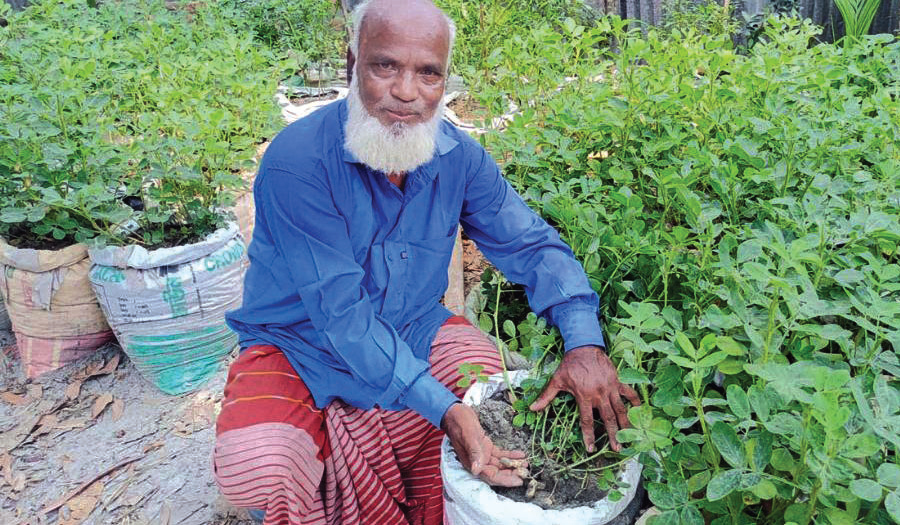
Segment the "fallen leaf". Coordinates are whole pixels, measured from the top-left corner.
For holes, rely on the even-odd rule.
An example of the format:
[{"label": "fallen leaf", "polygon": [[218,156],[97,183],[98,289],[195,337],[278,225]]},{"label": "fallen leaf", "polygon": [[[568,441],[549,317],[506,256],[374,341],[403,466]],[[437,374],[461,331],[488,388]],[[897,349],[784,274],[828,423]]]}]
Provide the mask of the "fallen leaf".
[{"label": "fallen leaf", "polygon": [[102,495],[104,487],[103,482],[97,481],[84,490],[81,494],[75,496],[68,501],[65,506],[69,509],[68,518],[63,518],[64,513],[60,511],[59,525],[77,525],[83,522],[93,511]]},{"label": "fallen leaf", "polygon": [[96,419],[113,400],[113,396],[107,392],[97,397],[94,402],[92,410],[92,417]]},{"label": "fallen leaf", "polygon": [[122,416],[124,412],[124,402],[119,398],[117,398],[113,401],[111,409],[112,419],[115,422],[119,420]]},{"label": "fallen leaf", "polygon": [[55,429],[57,424],[59,420],[57,415],[53,413],[45,414],[41,416],[38,422],[38,429],[32,434],[36,436],[44,434],[49,432]]},{"label": "fallen leaf", "polygon": [[60,422],[56,424],[55,428],[59,430],[70,430],[78,428],[83,428],[87,425],[89,420],[86,418],[71,418],[64,421]]},{"label": "fallen leaf", "polygon": [[9,404],[17,406],[24,404],[26,400],[25,396],[18,395],[11,392],[4,392],[0,395],[0,399]]},{"label": "fallen leaf", "polygon": [[211,392],[203,390],[194,395],[192,400],[185,409],[180,418],[173,426],[173,432],[177,435],[184,437],[212,426],[216,418],[216,402],[215,398]]},{"label": "fallen leaf", "polygon": [[103,375],[111,373],[116,370],[120,361],[120,355],[116,354],[102,369],[98,371],[96,375]]},{"label": "fallen leaf", "polygon": [[79,396],[83,380],[76,380],[68,385],[66,389],[65,394],[66,398],[71,400],[75,399]]},{"label": "fallen leaf", "polygon": [[27,398],[29,401],[40,400],[43,394],[43,387],[38,384],[31,384],[27,386]]},{"label": "fallen leaf", "polygon": [[158,449],[164,446],[165,442],[163,441],[157,441],[147,445],[143,450],[143,453],[146,454],[150,452]]},{"label": "fallen leaf", "polygon": [[159,521],[160,525],[169,525],[171,517],[171,508],[170,504],[166,501],[160,511],[160,516]]}]

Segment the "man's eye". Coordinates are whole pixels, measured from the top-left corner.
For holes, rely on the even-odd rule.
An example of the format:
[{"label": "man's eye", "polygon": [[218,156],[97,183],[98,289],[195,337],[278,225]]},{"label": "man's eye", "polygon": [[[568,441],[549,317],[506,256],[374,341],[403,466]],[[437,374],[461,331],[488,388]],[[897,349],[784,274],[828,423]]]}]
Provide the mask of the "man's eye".
[{"label": "man's eye", "polygon": [[394,65],[392,63],[388,62],[380,62],[376,64],[376,66],[379,70],[390,71],[394,69]]},{"label": "man's eye", "polygon": [[440,80],[442,76],[439,72],[432,70],[425,70],[421,73],[425,78],[427,80],[431,82],[436,82]]}]

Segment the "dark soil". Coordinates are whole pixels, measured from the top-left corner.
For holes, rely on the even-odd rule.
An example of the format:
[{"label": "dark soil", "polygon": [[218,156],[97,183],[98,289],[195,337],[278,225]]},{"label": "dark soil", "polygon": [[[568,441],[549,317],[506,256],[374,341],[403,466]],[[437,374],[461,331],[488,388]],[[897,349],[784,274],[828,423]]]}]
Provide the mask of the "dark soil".
[{"label": "dark soil", "polygon": [[470,290],[474,287],[480,285],[482,275],[486,268],[491,266],[489,262],[478,249],[473,241],[463,236],[462,245],[463,249],[464,291],[464,296],[468,296]]},{"label": "dark soil", "polygon": [[[494,488],[495,492],[516,501],[533,503],[545,509],[560,509],[588,505],[605,497],[608,492],[598,489],[595,476],[589,476],[586,481],[554,473],[562,466],[552,460],[548,460],[538,468],[532,466],[531,474],[537,482],[543,484],[544,488],[536,491],[533,497],[528,498],[528,479],[524,486],[512,488]],[[531,447],[532,433],[528,428],[512,426],[512,422],[515,412],[508,400],[506,390],[502,390],[476,408],[482,426],[495,445],[508,450],[516,450],[528,452]]]},{"label": "dark soil", "polygon": [[60,240],[37,236],[27,231],[17,230],[10,231],[5,240],[10,246],[21,249],[29,249],[53,251],[63,249],[76,243],[73,237],[68,236]]},{"label": "dark soil", "polygon": [[484,119],[486,115],[486,108],[475,101],[475,99],[468,94],[462,94],[450,102],[448,106],[458,117],[462,122],[473,123]]}]

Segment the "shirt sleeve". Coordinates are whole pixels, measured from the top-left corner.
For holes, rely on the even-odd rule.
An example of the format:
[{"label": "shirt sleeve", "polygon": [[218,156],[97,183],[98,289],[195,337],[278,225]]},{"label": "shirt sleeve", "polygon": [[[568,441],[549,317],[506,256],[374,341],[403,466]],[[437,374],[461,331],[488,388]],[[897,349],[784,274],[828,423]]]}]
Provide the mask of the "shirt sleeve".
[{"label": "shirt sleeve", "polygon": [[497,165],[484,149],[479,147],[468,169],[466,192],[461,217],[461,221],[467,234],[478,246],[489,260],[511,281],[524,286],[532,310],[558,328],[563,338],[565,351],[587,345],[606,347],[598,318],[599,298],[590,286],[583,268],[569,247],[561,239],[557,231],[530,209],[501,174]]},{"label": "shirt sleeve", "polygon": [[282,258],[303,305],[322,342],[321,351],[329,353],[345,369],[334,373],[349,373],[372,402],[365,410],[376,404],[387,409],[411,408],[438,427],[444,413],[457,397],[431,375],[428,363],[416,357],[391,324],[377,314],[363,285],[364,269],[355,261],[346,221],[336,208],[323,170],[316,176],[263,167],[254,185],[258,222],[272,234],[276,257]]}]

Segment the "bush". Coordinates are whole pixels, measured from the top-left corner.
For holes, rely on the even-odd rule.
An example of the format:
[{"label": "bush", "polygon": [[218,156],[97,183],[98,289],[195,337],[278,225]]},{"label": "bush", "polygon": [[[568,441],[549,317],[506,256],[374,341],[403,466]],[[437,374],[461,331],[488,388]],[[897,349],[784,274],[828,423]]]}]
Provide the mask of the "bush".
[{"label": "bush", "polygon": [[0,181],[0,234],[17,244],[32,246],[94,241],[118,244],[133,242],[154,246],[180,243],[201,238],[223,224],[222,208],[231,203],[233,191],[243,185],[238,169],[250,166],[258,143],[277,129],[277,110],[273,101],[275,60],[248,37],[237,33],[212,10],[197,8],[168,10],[161,4],[128,0],[91,9],[76,1],[38,3],[9,17],[9,25],[0,31],[7,43],[0,57],[0,171],[5,175]]},{"label": "bush", "polygon": [[[831,523],[900,521],[900,388],[900,250],[900,134],[900,44],[890,36],[866,37],[856,46],[808,45],[820,30],[806,22],[784,17],[768,20],[765,37],[746,56],[735,53],[729,37],[685,31],[668,38],[651,29],[645,38],[615,18],[602,20],[597,29],[583,29],[569,46],[544,47],[545,29],[521,37],[522,46],[503,48],[498,59],[507,69],[486,101],[520,96],[504,78],[525,78],[534,89],[506,130],[485,135],[486,145],[503,161],[505,174],[536,210],[561,229],[603,299],[613,355],[623,380],[640,390],[645,404],[629,413],[633,428],[617,434],[649,468],[644,471],[651,500],[664,513],[655,523]],[[578,76],[550,67],[533,67],[540,63],[578,63]],[[588,74],[583,56],[597,53],[595,70]]]}]

